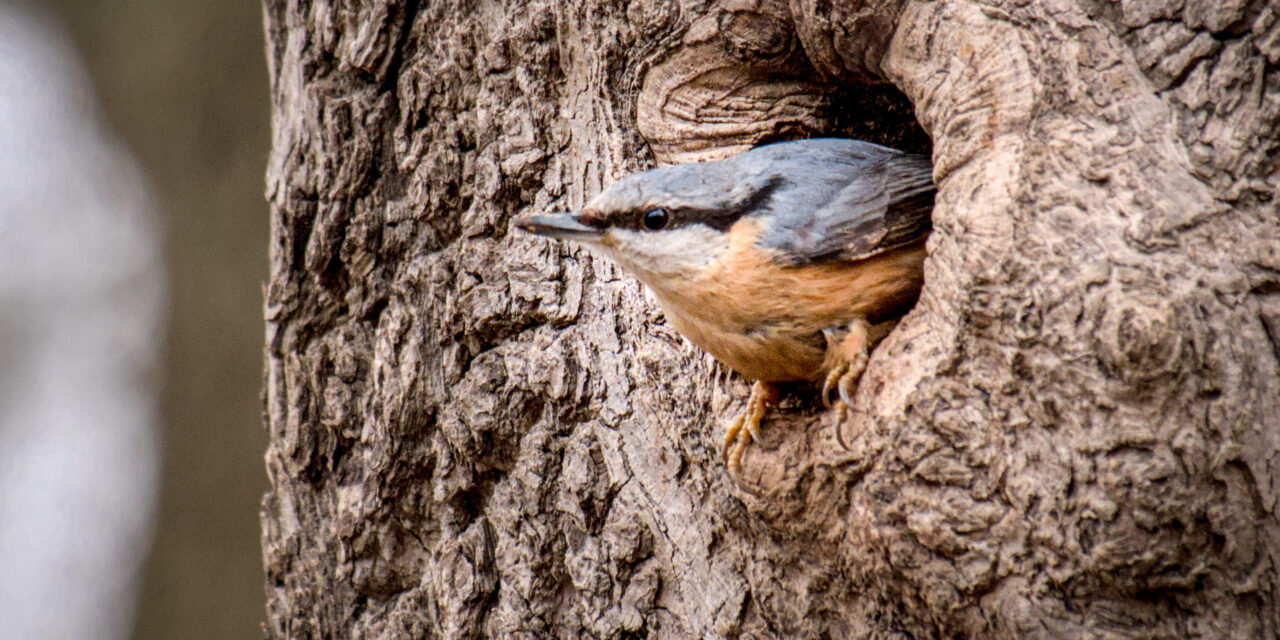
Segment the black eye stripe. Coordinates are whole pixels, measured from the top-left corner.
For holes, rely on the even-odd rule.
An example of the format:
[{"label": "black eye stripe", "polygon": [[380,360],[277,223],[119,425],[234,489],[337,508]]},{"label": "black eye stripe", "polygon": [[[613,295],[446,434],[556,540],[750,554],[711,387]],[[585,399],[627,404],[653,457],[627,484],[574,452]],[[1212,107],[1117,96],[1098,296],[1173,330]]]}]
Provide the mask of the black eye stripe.
[{"label": "black eye stripe", "polygon": [[[786,182],[780,175],[754,176],[748,184],[727,194],[720,202],[715,202],[716,198],[702,198],[713,201],[701,206],[689,206],[690,199],[667,195],[657,199],[643,198],[642,190],[632,189],[600,208],[588,211],[592,226],[604,229],[612,228],[639,231],[652,231],[658,228],[669,230],[700,224],[718,231],[725,232],[744,216],[769,210],[774,194]],[[657,210],[663,210],[667,215],[666,223],[656,228],[645,225],[646,216]],[[673,204],[668,198],[673,199],[683,204]]]},{"label": "black eye stripe", "polygon": [[667,214],[667,222],[660,228],[671,229],[680,228],[696,224],[701,224],[724,233],[746,214],[766,208],[775,190],[784,183],[780,176],[772,176],[765,180],[746,200],[726,205],[725,209],[712,209],[655,205],[633,212],[630,224],[637,225],[637,229],[646,229],[645,218],[651,211],[662,210]]},{"label": "black eye stripe", "polygon": [[[642,231],[652,231],[660,229],[675,229],[697,224],[701,224],[722,232],[726,231],[742,217],[747,214],[767,207],[773,193],[783,182],[779,176],[771,176],[744,200],[726,204],[725,209],[714,209],[673,206],[655,203],[644,207],[611,211],[599,216],[597,224],[602,227],[609,227]],[[649,227],[646,223],[646,217],[651,213],[660,210],[666,213],[666,222],[656,227]]]},{"label": "black eye stripe", "polygon": [[[611,216],[610,224],[616,227],[642,231],[652,231],[681,228],[696,224],[702,224],[724,232],[741,217],[743,211],[720,211],[691,208],[680,208],[668,206],[648,206],[643,208],[618,213]],[[658,218],[665,218],[661,224],[656,224]]]},{"label": "black eye stripe", "polygon": [[[640,208],[610,212],[601,218],[602,226],[641,231],[654,231],[662,229],[669,229],[684,226],[699,220],[689,218],[684,210],[662,205],[651,205]],[[664,217],[662,224],[655,224],[658,220]],[[658,211],[662,213],[653,217]]]}]

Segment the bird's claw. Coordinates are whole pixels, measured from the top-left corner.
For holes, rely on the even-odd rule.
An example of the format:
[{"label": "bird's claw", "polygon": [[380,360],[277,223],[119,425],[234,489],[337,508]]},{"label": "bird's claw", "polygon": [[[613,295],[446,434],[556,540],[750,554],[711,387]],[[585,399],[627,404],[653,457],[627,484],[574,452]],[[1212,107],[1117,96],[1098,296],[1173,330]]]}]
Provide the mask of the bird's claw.
[{"label": "bird's claw", "polygon": [[746,449],[752,442],[760,439],[759,427],[768,407],[776,398],[776,392],[771,385],[758,381],[753,386],[751,395],[746,408],[730,425],[725,434],[722,455],[730,471],[735,474],[741,471],[741,459]]},{"label": "bird's claw", "polygon": [[849,365],[846,363],[840,363],[831,369],[826,376],[821,393],[822,401],[825,407],[829,409],[833,407],[830,397],[832,389],[839,385],[841,378],[848,369]]},{"label": "bird's claw", "polygon": [[[843,421],[848,408],[853,404],[852,398],[858,382],[866,367],[868,356],[864,353],[857,353],[851,361],[840,362],[829,371],[825,379],[822,390],[822,398],[824,405],[829,409],[834,407],[838,410],[840,420]],[[834,404],[831,400],[831,393],[833,389],[838,392],[838,399]]]}]

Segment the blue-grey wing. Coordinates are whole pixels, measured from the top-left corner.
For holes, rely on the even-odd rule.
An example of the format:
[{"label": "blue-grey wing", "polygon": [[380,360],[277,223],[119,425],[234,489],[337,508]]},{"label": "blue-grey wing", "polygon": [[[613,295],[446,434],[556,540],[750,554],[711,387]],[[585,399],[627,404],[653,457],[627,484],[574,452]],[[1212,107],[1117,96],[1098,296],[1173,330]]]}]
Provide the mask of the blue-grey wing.
[{"label": "blue-grey wing", "polygon": [[[777,260],[789,264],[804,264],[832,260],[855,261],[922,240],[931,231],[931,214],[936,189],[932,179],[932,166],[927,156],[907,154],[868,143],[845,140],[814,140],[785,157],[774,157],[773,167],[787,167],[787,181],[770,195],[768,223],[760,241],[764,247],[776,250]],[[776,162],[789,157],[789,162]]]}]

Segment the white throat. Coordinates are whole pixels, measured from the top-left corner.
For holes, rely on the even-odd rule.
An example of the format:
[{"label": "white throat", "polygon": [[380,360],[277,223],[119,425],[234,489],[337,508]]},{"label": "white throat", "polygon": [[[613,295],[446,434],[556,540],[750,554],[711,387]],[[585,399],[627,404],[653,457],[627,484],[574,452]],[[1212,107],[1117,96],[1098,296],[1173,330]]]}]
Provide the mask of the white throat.
[{"label": "white throat", "polygon": [[677,229],[654,232],[613,229],[602,239],[601,246],[610,257],[658,292],[704,274],[729,247],[727,235],[699,223]]}]

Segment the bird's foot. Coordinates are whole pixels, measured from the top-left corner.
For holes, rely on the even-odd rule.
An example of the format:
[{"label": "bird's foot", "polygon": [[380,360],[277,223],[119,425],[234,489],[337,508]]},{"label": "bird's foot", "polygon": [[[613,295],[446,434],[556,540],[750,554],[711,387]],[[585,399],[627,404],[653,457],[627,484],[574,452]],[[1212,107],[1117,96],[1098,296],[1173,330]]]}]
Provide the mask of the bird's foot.
[{"label": "bird's foot", "polygon": [[[829,371],[823,385],[822,394],[824,405],[837,411],[838,421],[843,422],[847,416],[848,409],[852,404],[852,397],[858,382],[866,366],[867,358],[866,354],[861,354],[851,361],[841,362]],[[837,393],[838,399],[831,401],[831,394],[834,389]]]},{"label": "bird's foot", "polygon": [[[822,399],[825,407],[837,409],[839,422],[843,422],[852,403],[852,398],[860,378],[865,370],[869,357],[868,325],[865,321],[857,320],[849,325],[847,333],[837,341],[833,332],[824,332],[828,341],[828,349],[826,361],[827,373],[822,390]],[[833,406],[831,395],[833,390],[837,391],[838,397]]]},{"label": "bird's foot", "polygon": [[723,456],[731,473],[741,472],[741,459],[747,447],[754,441],[760,439],[759,427],[769,405],[777,402],[777,392],[773,385],[763,381],[755,381],[746,409],[730,425],[726,433],[723,446]]}]

